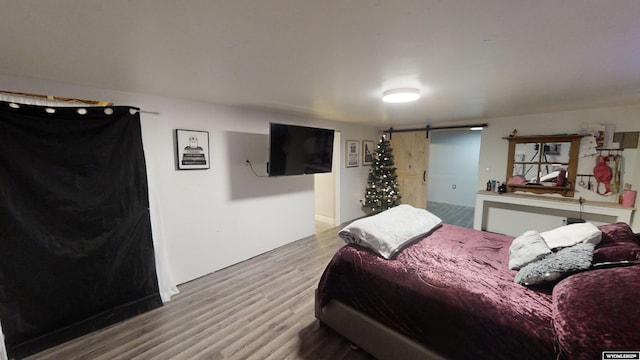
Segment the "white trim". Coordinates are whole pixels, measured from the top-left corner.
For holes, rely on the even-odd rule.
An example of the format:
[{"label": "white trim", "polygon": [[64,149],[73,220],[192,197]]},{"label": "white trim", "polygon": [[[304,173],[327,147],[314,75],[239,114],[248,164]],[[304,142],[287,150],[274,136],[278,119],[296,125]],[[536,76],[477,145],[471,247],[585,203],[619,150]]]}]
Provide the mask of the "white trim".
[{"label": "white trim", "polygon": [[335,226],[335,219],[329,217],[316,214],[315,216],[315,220],[319,222],[325,223],[333,226],[334,224]]}]

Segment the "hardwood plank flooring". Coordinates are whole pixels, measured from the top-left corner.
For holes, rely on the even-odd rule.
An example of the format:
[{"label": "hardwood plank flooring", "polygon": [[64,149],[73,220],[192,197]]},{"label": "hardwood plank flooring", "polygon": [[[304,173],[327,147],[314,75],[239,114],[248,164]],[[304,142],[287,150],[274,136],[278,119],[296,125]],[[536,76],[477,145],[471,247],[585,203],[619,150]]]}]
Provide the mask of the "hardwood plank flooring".
[{"label": "hardwood plank flooring", "polygon": [[428,210],[442,219],[443,223],[455,225],[468,228],[473,228],[474,207],[468,207],[438,202],[428,201],[427,204],[427,210]]},{"label": "hardwood plank flooring", "polygon": [[317,360],[332,359],[355,360],[370,360],[374,358],[361,350],[352,350],[348,341],[328,328],[320,326],[314,316],[314,292],[322,272],[334,253],[344,243],[337,236],[338,227],[327,228],[320,226],[316,234],[179,286],[180,293],[162,307],[78,338],[28,357],[29,360],[54,359],[128,360],[133,359],[294,359]]}]

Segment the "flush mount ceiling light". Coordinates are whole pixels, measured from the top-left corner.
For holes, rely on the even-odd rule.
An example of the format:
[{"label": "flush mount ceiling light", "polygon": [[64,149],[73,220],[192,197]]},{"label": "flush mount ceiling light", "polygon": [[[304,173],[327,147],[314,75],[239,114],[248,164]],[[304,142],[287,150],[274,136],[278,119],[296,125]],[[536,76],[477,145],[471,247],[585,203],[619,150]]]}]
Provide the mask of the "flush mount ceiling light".
[{"label": "flush mount ceiling light", "polygon": [[382,98],[383,102],[392,103],[401,103],[415,101],[420,97],[420,93],[418,89],[412,88],[401,88],[397,89],[393,89],[385,91]]}]

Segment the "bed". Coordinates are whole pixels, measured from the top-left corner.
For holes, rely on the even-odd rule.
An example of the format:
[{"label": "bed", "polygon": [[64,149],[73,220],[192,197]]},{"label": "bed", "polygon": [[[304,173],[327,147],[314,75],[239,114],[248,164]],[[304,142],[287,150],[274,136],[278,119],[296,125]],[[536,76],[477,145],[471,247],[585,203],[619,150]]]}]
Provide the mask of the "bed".
[{"label": "bed", "polygon": [[[526,286],[513,281],[520,271],[509,269],[510,249],[515,237],[468,229],[446,224],[440,224],[412,235],[391,254],[383,255],[362,242],[352,241],[337,252],[323,273],[316,291],[316,316],[321,323],[332,328],[378,359],[449,359],[484,358],[501,359],[526,358],[600,359],[602,351],[640,351],[640,305],[640,268],[634,261],[640,260],[640,248],[637,237],[625,223],[600,226],[601,240],[589,248],[589,271],[571,271],[553,279]],[[590,263],[596,260],[611,265],[594,270]]]}]

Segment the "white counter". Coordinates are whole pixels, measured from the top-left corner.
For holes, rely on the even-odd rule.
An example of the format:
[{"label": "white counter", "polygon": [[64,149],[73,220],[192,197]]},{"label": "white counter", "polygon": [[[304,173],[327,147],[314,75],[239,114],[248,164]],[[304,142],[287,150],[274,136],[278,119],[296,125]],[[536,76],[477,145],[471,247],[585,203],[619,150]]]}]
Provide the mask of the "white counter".
[{"label": "white counter", "polygon": [[634,208],[626,208],[616,203],[585,201],[582,207],[582,215],[580,211],[580,204],[578,199],[553,197],[541,195],[519,194],[509,193],[501,194],[485,191],[479,191],[476,196],[476,205],[474,219],[474,229],[492,231],[517,236],[528,230],[546,231],[565,224],[567,218],[581,218],[597,225],[616,222],[624,222],[630,224]]}]

